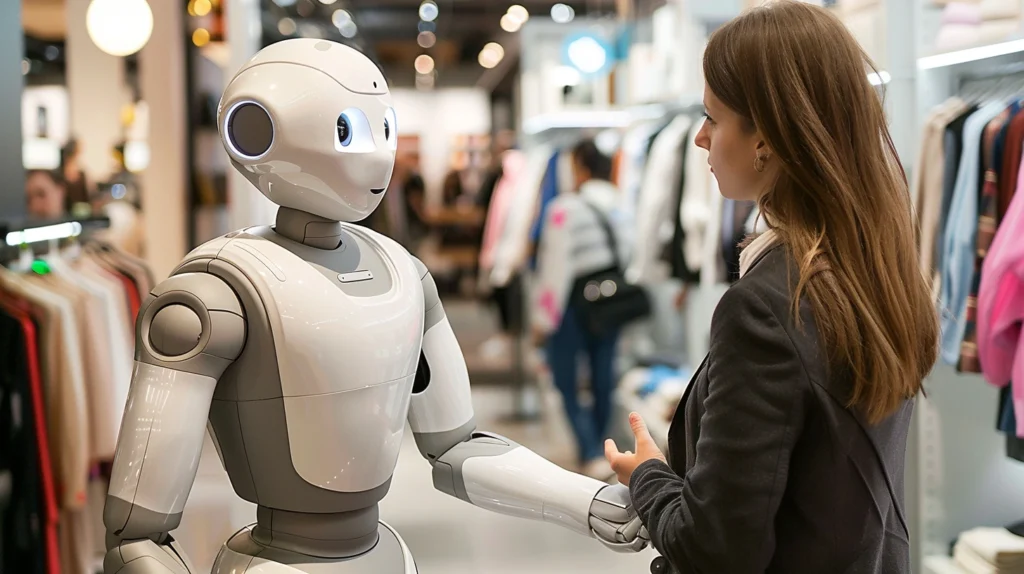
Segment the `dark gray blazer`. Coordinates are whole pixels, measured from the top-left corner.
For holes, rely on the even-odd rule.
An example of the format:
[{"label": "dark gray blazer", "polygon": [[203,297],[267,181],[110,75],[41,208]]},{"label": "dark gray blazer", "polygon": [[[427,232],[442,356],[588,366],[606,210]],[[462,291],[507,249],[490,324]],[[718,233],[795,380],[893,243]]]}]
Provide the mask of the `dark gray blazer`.
[{"label": "dark gray blazer", "polygon": [[633,503],[661,556],[659,571],[708,574],[785,573],[814,574],[897,574],[910,572],[910,545],[904,506],[904,460],[913,402],[908,400],[897,413],[876,426],[869,426],[859,414],[845,407],[853,385],[846,373],[829,373],[809,302],[801,301],[802,328],[793,321],[791,289],[798,269],[782,246],[768,251],[722,298],[713,315],[709,354],[697,371],[675,415],[669,434],[668,466],[658,460],[642,463],[631,477],[630,486]]}]

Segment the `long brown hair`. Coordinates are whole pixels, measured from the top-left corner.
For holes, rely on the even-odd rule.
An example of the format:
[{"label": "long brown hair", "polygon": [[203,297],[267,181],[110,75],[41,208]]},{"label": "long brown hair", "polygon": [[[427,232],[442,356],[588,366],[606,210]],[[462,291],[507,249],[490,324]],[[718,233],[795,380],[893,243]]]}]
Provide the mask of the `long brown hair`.
[{"label": "long brown hair", "polygon": [[845,26],[827,10],[799,2],[784,1],[749,11],[717,30],[709,40],[703,63],[705,78],[715,96],[757,128],[780,166],[778,178],[758,202],[764,214],[799,266],[799,278],[794,292],[793,311],[799,324],[799,302],[806,293],[831,364],[852,374],[853,388],[848,407],[858,407],[872,423],[882,420],[918,392],[937,355],[938,321],[927,280],[917,266],[916,236],[907,181],[886,124],[882,102],[868,78],[868,71],[878,71]]}]

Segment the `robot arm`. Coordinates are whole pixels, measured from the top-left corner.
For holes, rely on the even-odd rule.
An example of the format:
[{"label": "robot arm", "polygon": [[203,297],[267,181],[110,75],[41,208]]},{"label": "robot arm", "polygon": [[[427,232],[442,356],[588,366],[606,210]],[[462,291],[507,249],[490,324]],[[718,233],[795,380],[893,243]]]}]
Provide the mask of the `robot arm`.
[{"label": "robot arm", "polygon": [[476,431],[468,374],[463,355],[442,307],[432,277],[417,259],[422,278],[425,300],[425,316],[423,348],[411,402],[409,421],[419,450],[432,465],[433,482],[437,489],[477,506],[504,514],[558,524],[584,535],[598,538],[603,544],[617,551],[632,552],[644,549],[648,537],[631,505],[627,488],[621,485],[612,486],[565,470],[510,440],[494,434]]},{"label": "robot arm", "polygon": [[104,562],[105,574],[135,574],[195,572],[176,542],[167,534],[178,526],[198,467],[209,410],[218,378],[240,353],[245,340],[244,310],[231,288],[218,278],[204,273],[183,273],[171,277],[153,289],[140,311],[136,329],[136,361],[129,395],[121,425],[103,517],[107,533],[107,555]]}]

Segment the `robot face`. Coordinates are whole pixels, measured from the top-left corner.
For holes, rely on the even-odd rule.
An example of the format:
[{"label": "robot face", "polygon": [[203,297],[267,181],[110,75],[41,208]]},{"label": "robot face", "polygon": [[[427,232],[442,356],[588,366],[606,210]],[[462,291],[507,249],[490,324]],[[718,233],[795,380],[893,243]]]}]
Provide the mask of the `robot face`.
[{"label": "robot face", "polygon": [[298,39],[276,43],[262,50],[237,74],[224,92],[218,114],[222,141],[235,168],[274,203],[339,221],[357,221],[368,217],[379,204],[392,176],[397,145],[397,120],[384,76],[368,58],[350,47],[322,40]]}]

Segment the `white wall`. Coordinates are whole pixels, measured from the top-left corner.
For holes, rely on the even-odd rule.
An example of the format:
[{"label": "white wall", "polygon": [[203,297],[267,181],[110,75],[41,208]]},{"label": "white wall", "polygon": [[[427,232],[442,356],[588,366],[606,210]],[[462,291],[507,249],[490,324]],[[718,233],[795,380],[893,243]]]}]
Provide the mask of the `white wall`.
[{"label": "white wall", "polygon": [[420,135],[420,158],[423,178],[427,187],[427,197],[431,205],[436,205],[441,196],[441,186],[449,168],[448,163],[451,139],[455,135],[489,133],[491,129],[491,115],[489,94],[485,90],[476,88],[450,88],[430,91],[421,91],[410,89],[394,89],[392,93],[397,119],[399,135]]}]

